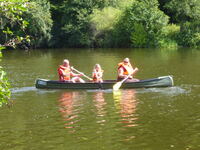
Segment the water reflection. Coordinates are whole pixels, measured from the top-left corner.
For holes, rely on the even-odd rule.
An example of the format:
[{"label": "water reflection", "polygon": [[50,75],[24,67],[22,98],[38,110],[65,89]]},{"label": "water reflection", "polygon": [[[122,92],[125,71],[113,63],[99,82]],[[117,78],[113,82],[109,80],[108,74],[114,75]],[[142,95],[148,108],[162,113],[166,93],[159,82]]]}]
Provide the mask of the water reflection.
[{"label": "water reflection", "polygon": [[75,126],[76,121],[77,123],[77,119],[78,115],[76,115],[74,106],[76,101],[75,100],[78,96],[79,98],[79,93],[77,92],[63,92],[61,96],[58,101],[59,101],[59,111],[64,119],[65,123],[65,128],[74,128]]},{"label": "water reflection", "polygon": [[120,114],[121,120],[120,122],[123,123],[123,126],[128,127],[130,127],[137,126],[136,122],[137,118],[136,109],[138,103],[136,99],[136,91],[133,89],[129,90],[124,90],[114,91],[113,93],[113,97],[115,101],[116,108],[118,109]]},{"label": "water reflection", "polygon": [[97,111],[96,114],[97,112],[97,118],[98,116],[97,120],[97,124],[98,123],[101,125],[105,125],[103,124],[107,121],[106,120],[102,118],[106,115],[105,105],[107,104],[104,98],[104,93],[101,91],[97,91],[99,92],[95,92],[93,96],[94,105]]}]

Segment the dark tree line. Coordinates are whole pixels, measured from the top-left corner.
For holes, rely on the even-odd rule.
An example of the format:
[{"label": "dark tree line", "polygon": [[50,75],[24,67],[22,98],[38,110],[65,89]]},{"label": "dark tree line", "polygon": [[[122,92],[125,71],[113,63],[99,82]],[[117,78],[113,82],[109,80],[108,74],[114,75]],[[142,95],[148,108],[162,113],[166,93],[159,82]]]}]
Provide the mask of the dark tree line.
[{"label": "dark tree line", "polygon": [[[200,47],[200,1],[194,0],[122,0],[59,0],[29,0],[28,2],[30,6],[26,12],[23,12],[22,17],[24,19],[24,23],[27,27],[22,32],[17,25],[7,22],[4,16],[0,15],[3,25],[12,28],[13,34],[20,36],[28,35],[29,40],[23,39],[24,43],[17,44],[18,47],[46,48],[47,47],[177,47],[181,46],[188,47]],[[8,43],[12,38],[12,34],[5,34],[5,32],[0,32],[0,40],[1,44]]]}]

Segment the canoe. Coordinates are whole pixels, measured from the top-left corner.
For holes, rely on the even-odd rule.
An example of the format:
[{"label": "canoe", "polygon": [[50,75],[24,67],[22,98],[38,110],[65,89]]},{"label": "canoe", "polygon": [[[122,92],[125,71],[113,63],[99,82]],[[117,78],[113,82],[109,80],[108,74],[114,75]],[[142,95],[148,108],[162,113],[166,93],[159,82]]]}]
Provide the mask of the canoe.
[{"label": "canoe", "polygon": [[[114,84],[118,81],[114,80],[104,80],[104,82],[102,83],[94,83],[90,81],[88,81],[85,83],[74,83],[64,82],[53,80],[41,79],[37,79],[35,84],[36,88],[51,89],[112,89]],[[172,76],[161,76],[161,77],[149,79],[137,81],[138,82],[124,82],[120,88],[126,89],[129,88],[141,88],[160,87],[169,87],[174,85]]]}]

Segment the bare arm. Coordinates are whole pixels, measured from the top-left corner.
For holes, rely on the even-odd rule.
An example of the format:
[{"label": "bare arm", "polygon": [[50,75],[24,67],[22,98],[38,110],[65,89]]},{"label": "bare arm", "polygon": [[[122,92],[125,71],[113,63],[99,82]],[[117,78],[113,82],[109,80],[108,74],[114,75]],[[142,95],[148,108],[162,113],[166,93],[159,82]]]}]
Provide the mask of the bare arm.
[{"label": "bare arm", "polygon": [[79,74],[73,73],[71,70],[70,75],[74,77],[79,77],[83,75],[81,74]]},{"label": "bare arm", "polygon": [[65,76],[67,74],[63,71],[65,70],[60,69],[58,70],[60,75],[63,76]]},{"label": "bare arm", "polygon": [[136,74],[139,70],[137,67],[133,69],[133,71],[132,75]]},{"label": "bare arm", "polygon": [[118,75],[120,78],[124,78],[128,76],[123,74],[124,72],[125,71],[121,68],[119,69],[118,70]]}]

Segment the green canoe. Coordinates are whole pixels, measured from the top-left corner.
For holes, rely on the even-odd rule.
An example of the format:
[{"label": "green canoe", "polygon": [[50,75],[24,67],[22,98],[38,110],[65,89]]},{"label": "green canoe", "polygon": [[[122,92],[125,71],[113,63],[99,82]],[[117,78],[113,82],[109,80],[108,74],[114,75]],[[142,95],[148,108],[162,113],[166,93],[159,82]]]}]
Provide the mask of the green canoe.
[{"label": "green canoe", "polygon": [[[114,84],[118,81],[114,80],[104,80],[104,82],[102,83],[94,83],[90,81],[88,81],[85,83],[73,83],[57,81],[53,80],[41,79],[37,79],[35,84],[36,88],[53,89],[112,89]],[[173,86],[173,80],[172,76],[163,76],[161,77],[155,78],[143,80],[141,80],[137,82],[124,82],[121,87],[122,89],[131,88],[141,88],[160,87],[168,87]]]}]

